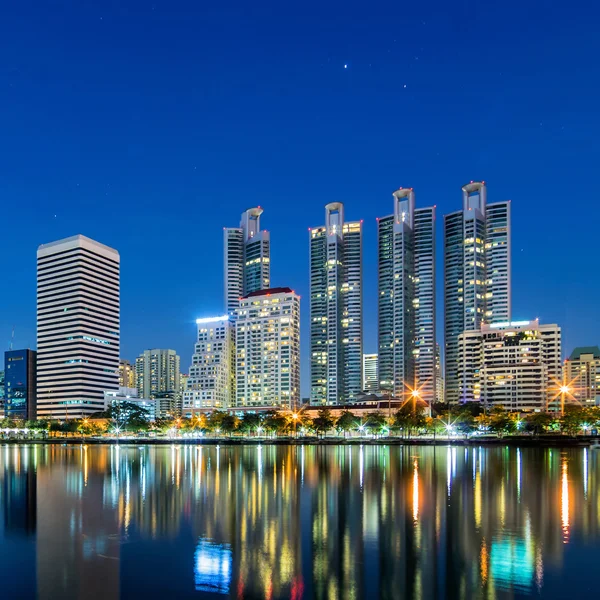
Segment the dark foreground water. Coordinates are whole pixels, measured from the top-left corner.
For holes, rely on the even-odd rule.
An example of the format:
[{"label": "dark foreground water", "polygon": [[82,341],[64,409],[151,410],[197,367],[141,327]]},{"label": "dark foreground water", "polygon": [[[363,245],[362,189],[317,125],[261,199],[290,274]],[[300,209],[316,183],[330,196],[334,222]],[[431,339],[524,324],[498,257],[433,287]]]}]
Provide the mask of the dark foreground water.
[{"label": "dark foreground water", "polygon": [[0,446],[0,594],[2,598],[78,599],[263,598],[307,599],[560,598],[597,597],[600,568],[600,451],[581,449],[360,447],[42,446],[4,446]]}]

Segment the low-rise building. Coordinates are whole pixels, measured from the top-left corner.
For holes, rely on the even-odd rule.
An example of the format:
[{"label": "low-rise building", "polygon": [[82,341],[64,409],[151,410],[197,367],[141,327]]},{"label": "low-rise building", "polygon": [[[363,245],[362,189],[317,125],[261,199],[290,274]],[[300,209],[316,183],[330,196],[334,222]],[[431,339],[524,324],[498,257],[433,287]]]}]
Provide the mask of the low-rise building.
[{"label": "low-rise building", "polygon": [[558,410],[557,397],[560,393],[561,371],[561,331],[559,326],[554,324],[542,325],[537,319],[532,321],[503,322],[482,326],[479,330],[463,332],[459,337],[459,351],[458,372],[460,391],[460,402],[480,401],[487,406],[502,406],[507,410],[528,411]]},{"label": "low-rise building", "polygon": [[149,420],[154,421],[157,416],[157,400],[140,398],[136,388],[123,387],[119,387],[118,391],[104,391],[105,407],[106,409],[117,404],[126,402],[134,404],[147,411]]},{"label": "low-rise building", "polygon": [[183,414],[188,417],[196,412],[214,409],[224,409],[230,407],[235,396],[235,345],[234,341],[235,329],[233,320],[227,315],[203,318],[197,320],[198,331],[196,344],[183,397]]},{"label": "low-rise building", "polygon": [[574,349],[569,358],[565,360],[563,370],[564,378],[564,382],[570,390],[570,395],[579,403],[585,405],[600,405],[600,349],[597,345],[587,347],[578,347]]}]

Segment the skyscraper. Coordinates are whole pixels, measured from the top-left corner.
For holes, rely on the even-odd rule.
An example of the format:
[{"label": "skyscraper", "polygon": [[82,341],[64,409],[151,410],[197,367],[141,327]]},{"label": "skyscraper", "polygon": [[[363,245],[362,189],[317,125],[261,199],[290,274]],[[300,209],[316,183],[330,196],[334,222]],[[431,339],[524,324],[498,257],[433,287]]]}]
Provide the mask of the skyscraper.
[{"label": "skyscraper", "polygon": [[428,403],[435,401],[436,380],[435,373],[435,319],[436,315],[435,280],[435,207],[416,209],[414,190],[402,188],[393,193],[394,203],[394,214],[378,220],[378,296],[379,320],[378,325],[380,390],[389,392],[398,397],[408,394],[411,389],[418,389],[421,397]]},{"label": "skyscraper", "polygon": [[196,343],[183,400],[183,411],[186,415],[203,410],[228,408],[235,404],[235,333],[234,322],[226,315],[210,318],[203,318],[196,321],[198,328]]},{"label": "skyscraper", "polygon": [[132,365],[129,360],[121,359],[119,362],[119,387],[133,388],[137,387],[136,384],[136,374],[135,365]]},{"label": "skyscraper", "polygon": [[234,316],[238,306],[239,299],[243,296],[259,290],[269,288],[270,282],[270,237],[269,232],[260,229],[260,218],[263,212],[262,208],[258,207],[249,209],[242,214],[239,228],[224,228],[224,258],[225,300],[227,313]]},{"label": "skyscraper", "polygon": [[300,297],[288,287],[280,287],[253,292],[240,300],[236,318],[236,374],[237,396],[236,403],[238,407],[269,406],[291,409],[298,407],[300,400]]},{"label": "skyscraper", "polygon": [[120,257],[117,251],[81,235],[72,237],[40,246],[37,252],[37,417],[68,418],[82,417],[104,409],[104,391],[118,389],[120,306]]},{"label": "skyscraper", "polygon": [[165,349],[153,349],[144,351],[136,360],[136,374],[138,394],[141,398],[157,399],[157,416],[162,417],[173,416],[177,413],[180,400],[180,359],[175,350]]},{"label": "skyscraper", "polygon": [[362,349],[363,345],[362,324],[362,221],[344,222],[344,208],[342,203],[326,204],[325,225],[310,229],[310,325],[311,403],[336,405],[352,401],[362,390]]},{"label": "skyscraper", "polygon": [[375,392],[379,391],[378,361],[378,354],[363,354],[363,387],[365,392]]},{"label": "skyscraper", "polygon": [[479,330],[483,324],[511,321],[510,201],[487,204],[487,191],[485,182],[471,182],[463,187],[463,209],[445,216],[444,235],[445,362],[445,380],[446,402],[455,403],[461,401],[458,374],[458,337],[465,331]]},{"label": "skyscraper", "polygon": [[5,371],[6,375],[4,384],[5,396],[5,417],[14,419],[36,420],[36,382],[37,352],[29,349],[22,350],[10,350],[5,352]]}]

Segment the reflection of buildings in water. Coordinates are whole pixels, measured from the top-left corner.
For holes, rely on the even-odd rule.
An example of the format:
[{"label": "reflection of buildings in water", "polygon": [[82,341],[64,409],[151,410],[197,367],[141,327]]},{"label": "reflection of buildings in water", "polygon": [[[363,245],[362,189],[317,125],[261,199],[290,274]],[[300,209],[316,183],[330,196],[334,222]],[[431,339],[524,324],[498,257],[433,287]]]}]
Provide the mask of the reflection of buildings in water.
[{"label": "reflection of buildings in water", "polygon": [[36,449],[3,446],[0,450],[0,503],[3,516],[0,527],[0,561],[2,577],[0,582],[1,598],[19,599],[34,598],[36,594],[36,571],[35,564],[36,554],[35,543],[36,521]]},{"label": "reflection of buildings in water", "polygon": [[231,569],[232,555],[231,548],[226,544],[214,544],[209,541],[204,539],[200,539],[197,546],[194,559],[195,571],[195,589],[198,591],[225,594],[229,592],[231,581]]},{"label": "reflection of buildings in water", "polygon": [[110,473],[106,457],[108,450],[104,448],[88,448],[84,446],[52,446],[41,447],[37,471],[38,495],[37,563],[38,581],[38,599],[115,599],[119,597],[119,535],[115,512],[104,505],[101,492],[103,481]]},{"label": "reflection of buildings in water", "polygon": [[36,478],[35,451],[25,446],[22,450],[15,446],[9,451],[5,451],[5,461],[2,482],[2,506],[5,535],[23,535],[27,536],[35,534],[36,528],[36,499],[37,489]]},{"label": "reflection of buildings in water", "polygon": [[[26,531],[35,526],[35,503],[37,499],[37,562],[39,598],[117,598],[123,586],[119,567],[122,556],[129,576],[139,567],[136,542],[162,557],[155,564],[162,564],[172,548],[177,548],[178,575],[188,588],[244,597],[294,598],[367,597],[424,599],[428,598],[493,597],[500,591],[529,594],[543,587],[544,568],[560,568],[566,543],[598,534],[597,474],[599,457],[589,451],[571,450],[378,446],[352,447],[225,446],[119,447],[42,446],[31,449],[3,449],[2,500],[5,529]],[[121,539],[128,543],[122,552],[118,546]]]}]

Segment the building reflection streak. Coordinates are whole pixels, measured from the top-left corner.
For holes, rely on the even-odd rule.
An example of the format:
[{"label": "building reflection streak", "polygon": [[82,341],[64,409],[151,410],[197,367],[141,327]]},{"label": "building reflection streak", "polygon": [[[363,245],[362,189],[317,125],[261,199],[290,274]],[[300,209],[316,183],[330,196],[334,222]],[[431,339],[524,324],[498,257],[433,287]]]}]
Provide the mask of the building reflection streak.
[{"label": "building reflection streak", "polygon": [[588,448],[583,448],[583,480],[584,500],[588,500]]},{"label": "building reflection streak", "polygon": [[413,464],[413,521],[417,522],[419,514],[419,478],[418,461],[415,457]]},{"label": "building reflection streak", "polygon": [[561,490],[561,518],[563,534],[563,542],[567,543],[569,539],[569,494],[568,471],[568,467],[567,458],[563,456],[562,465]]}]

